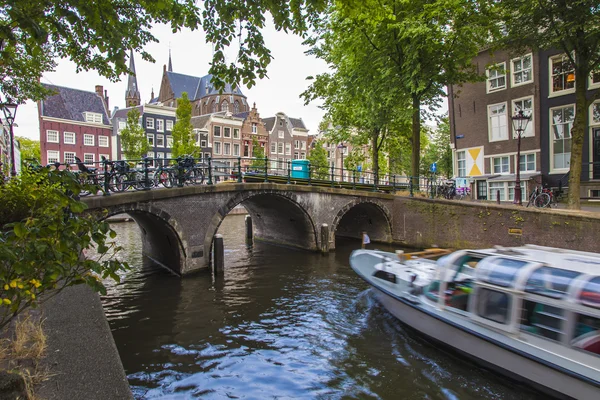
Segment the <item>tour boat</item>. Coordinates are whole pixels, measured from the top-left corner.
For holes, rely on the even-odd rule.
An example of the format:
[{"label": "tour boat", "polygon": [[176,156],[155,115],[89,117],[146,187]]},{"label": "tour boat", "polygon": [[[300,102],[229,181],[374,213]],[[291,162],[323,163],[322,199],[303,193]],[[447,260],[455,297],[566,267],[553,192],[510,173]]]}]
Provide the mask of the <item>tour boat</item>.
[{"label": "tour boat", "polygon": [[[350,264],[354,271],[372,286],[377,300],[400,321],[433,340],[448,346],[482,365],[499,371],[514,379],[524,382],[554,397],[600,400],[600,254],[530,245],[519,247],[456,251],[442,256],[436,261],[409,255],[371,250],[355,250],[350,257]],[[425,257],[436,252],[432,250],[419,254]]]}]

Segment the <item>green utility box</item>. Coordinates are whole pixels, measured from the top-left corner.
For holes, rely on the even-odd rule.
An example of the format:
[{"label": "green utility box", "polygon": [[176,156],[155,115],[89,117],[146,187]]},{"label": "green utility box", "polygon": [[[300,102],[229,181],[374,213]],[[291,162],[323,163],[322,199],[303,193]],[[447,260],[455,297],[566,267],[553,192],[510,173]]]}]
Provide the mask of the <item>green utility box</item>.
[{"label": "green utility box", "polygon": [[305,159],[291,160],[291,178],[301,178],[308,179],[310,171],[310,161]]}]

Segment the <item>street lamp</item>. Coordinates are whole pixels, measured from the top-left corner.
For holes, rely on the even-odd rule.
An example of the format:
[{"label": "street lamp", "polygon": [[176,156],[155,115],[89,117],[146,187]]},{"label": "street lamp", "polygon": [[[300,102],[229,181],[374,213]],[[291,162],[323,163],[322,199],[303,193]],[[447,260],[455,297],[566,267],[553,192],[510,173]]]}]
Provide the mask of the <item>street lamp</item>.
[{"label": "street lamp", "polygon": [[10,174],[14,177],[16,174],[15,160],[14,153],[14,139],[13,126],[15,118],[18,105],[15,103],[1,103],[0,106],[4,114],[4,116],[9,128],[10,140],[10,148],[11,166],[11,170]]},{"label": "street lamp", "polygon": [[347,146],[342,143],[338,145],[337,148],[339,148],[341,152],[341,181],[343,181],[344,164],[343,161],[344,154],[344,150]]},{"label": "street lamp", "polygon": [[520,172],[520,158],[521,142],[521,138],[531,118],[531,115],[524,115],[523,111],[519,110],[516,115],[512,116],[513,129],[517,135],[517,155],[516,172],[516,176],[514,192],[514,204],[522,205],[521,191]]}]

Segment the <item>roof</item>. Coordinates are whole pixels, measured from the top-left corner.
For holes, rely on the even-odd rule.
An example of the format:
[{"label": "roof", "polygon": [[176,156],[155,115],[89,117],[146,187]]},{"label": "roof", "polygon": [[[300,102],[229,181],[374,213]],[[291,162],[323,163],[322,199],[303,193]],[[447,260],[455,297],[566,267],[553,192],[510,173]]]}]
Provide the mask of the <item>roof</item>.
[{"label": "roof", "polygon": [[129,107],[116,110],[113,115],[113,119],[116,118],[122,118],[126,119],[128,114],[131,109],[137,108],[141,115],[143,112],[143,106],[139,106],[133,107]]},{"label": "roof", "polygon": [[94,92],[91,92],[54,85],[43,84],[43,86],[52,90],[57,93],[41,101],[41,105],[40,110],[41,116],[81,122],[86,122],[83,112],[91,112],[103,115],[103,124],[109,125],[110,123],[103,99]]},{"label": "roof", "polygon": [[294,118],[289,118],[293,128],[307,129],[303,122],[301,118],[300,119]]},{"label": "roof", "polygon": [[191,118],[191,122],[192,126],[196,129],[200,129],[204,128],[210,119],[211,115],[207,114],[205,115],[193,117]]},{"label": "roof", "polygon": [[263,118],[262,120],[265,125],[267,131],[269,132],[272,130],[275,123],[276,117],[269,117],[267,118]]},{"label": "roof", "polygon": [[234,117],[242,119],[246,119],[248,116],[250,112],[249,111],[245,111],[247,112],[244,112],[233,114],[233,118]]},{"label": "roof", "polygon": [[244,96],[239,88],[234,88],[229,84],[226,85],[222,93],[215,89],[212,84],[212,75],[206,75],[202,77],[198,77],[172,72],[167,71],[167,76],[174,94],[175,98],[181,98],[183,92],[187,93],[190,100],[195,100],[210,95],[227,95],[236,94],[242,96]]}]

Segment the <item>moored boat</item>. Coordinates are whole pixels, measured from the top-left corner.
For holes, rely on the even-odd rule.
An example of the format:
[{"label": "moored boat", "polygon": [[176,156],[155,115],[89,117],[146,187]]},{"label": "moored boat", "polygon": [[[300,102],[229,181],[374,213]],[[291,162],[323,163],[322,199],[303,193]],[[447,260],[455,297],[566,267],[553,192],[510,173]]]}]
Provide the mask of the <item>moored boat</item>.
[{"label": "moored boat", "polygon": [[481,364],[499,371],[512,378],[525,382],[546,393],[559,398],[600,399],[600,254],[537,246],[527,245],[521,247],[455,251],[435,261],[423,258],[414,259],[404,255],[372,250],[355,250],[350,257],[350,264],[354,271],[372,286],[376,297],[385,308],[402,322],[430,338],[449,346]]}]

